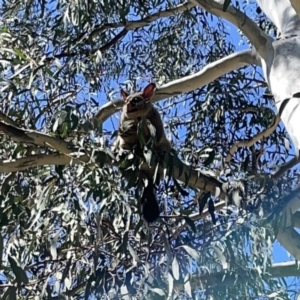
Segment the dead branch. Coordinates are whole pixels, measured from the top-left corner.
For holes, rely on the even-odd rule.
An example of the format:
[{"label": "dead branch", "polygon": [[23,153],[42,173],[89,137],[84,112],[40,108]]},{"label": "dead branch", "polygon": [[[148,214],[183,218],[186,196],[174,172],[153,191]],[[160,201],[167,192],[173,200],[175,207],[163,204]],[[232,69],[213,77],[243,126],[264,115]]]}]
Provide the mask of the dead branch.
[{"label": "dead branch", "polygon": [[293,158],[288,162],[282,166],[271,176],[273,179],[277,179],[279,178],[290,169],[297,165],[299,162],[300,164],[300,157],[295,156],[294,158]]}]

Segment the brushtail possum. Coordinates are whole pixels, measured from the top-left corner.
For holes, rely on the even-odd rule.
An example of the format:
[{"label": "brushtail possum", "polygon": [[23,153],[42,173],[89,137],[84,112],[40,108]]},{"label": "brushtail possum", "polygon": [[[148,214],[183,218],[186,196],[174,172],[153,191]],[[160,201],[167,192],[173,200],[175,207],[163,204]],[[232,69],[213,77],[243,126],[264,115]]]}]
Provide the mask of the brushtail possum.
[{"label": "brushtail possum", "polygon": [[[121,94],[125,103],[122,112],[119,127],[118,136],[113,146],[113,150],[119,149],[128,150],[132,150],[140,147],[140,142],[138,136],[138,128],[139,124],[143,124],[141,129],[146,143],[150,140],[151,134],[149,127],[149,123],[155,128],[156,136],[156,142],[154,146],[155,149],[158,154],[162,154],[171,150],[171,145],[165,134],[162,120],[159,113],[149,101],[154,94],[156,87],[155,83],[151,83],[141,92],[135,93],[130,95],[121,89]],[[148,222],[154,222],[159,216],[160,212],[155,193],[155,185],[153,181],[154,169],[153,172],[140,172],[140,175],[147,177],[148,184],[144,186],[144,190],[141,199],[141,209],[144,219]],[[143,183],[140,179],[137,183],[140,187]],[[126,180],[131,178],[126,178],[126,174],[124,173]]]}]

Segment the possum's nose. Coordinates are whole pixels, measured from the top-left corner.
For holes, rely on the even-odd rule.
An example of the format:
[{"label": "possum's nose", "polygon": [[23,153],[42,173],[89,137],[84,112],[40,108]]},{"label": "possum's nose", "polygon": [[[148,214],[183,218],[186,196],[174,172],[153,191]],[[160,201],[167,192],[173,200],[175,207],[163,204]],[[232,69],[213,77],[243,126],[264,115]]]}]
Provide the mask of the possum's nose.
[{"label": "possum's nose", "polygon": [[138,106],[137,108],[136,105],[131,104],[133,103],[128,103],[126,106],[126,112],[129,113],[134,112],[138,110]]}]

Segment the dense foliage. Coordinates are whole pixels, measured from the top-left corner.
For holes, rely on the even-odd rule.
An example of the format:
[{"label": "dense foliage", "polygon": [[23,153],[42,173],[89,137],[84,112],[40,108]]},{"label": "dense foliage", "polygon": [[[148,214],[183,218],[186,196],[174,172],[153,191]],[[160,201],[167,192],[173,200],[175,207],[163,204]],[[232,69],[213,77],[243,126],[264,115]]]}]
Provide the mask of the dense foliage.
[{"label": "dense foliage", "polygon": [[[262,222],[276,206],[277,200],[299,180],[297,171],[281,178],[281,189],[275,189],[272,185],[260,192],[268,183],[272,168],[287,159],[291,146],[282,124],[270,137],[258,141],[251,147],[241,147],[229,161],[225,162],[231,146],[240,140],[250,139],[271,124],[274,118],[273,102],[258,68],[248,67],[234,71],[193,92],[167,99],[158,104],[168,134],[179,157],[193,167],[204,170],[223,181],[243,185],[246,192],[232,195],[246,201],[245,210],[239,211],[234,206],[217,210],[218,198],[189,187],[184,187],[190,195],[183,198],[173,180],[168,188],[163,181],[157,191],[165,219],[149,226],[139,217],[134,190],[127,187],[116,166],[106,163],[113,132],[117,129],[119,112],[100,126],[93,126],[92,118],[103,104],[119,98],[120,86],[135,91],[152,81],[161,85],[199,71],[208,63],[226,56],[240,47],[247,47],[247,42],[226,23],[193,6],[175,14],[175,8],[182,2],[157,0],[145,1],[31,1],[9,0],[1,3],[0,36],[1,100],[0,109],[1,129],[0,162],[1,171],[0,252],[0,292],[3,299],[110,299],[163,299],[169,295],[174,299],[189,297],[207,300],[209,295],[220,299],[243,299],[276,293],[280,299],[289,299],[283,281],[272,277],[268,271],[272,263],[272,244],[275,239],[274,227]],[[63,152],[45,138],[53,136],[58,143],[66,143],[74,155],[68,164],[63,158],[72,154]],[[250,7],[254,18],[267,30],[274,30],[252,3]],[[200,217],[196,217],[206,204],[214,200],[216,225],[206,210]],[[34,130],[41,134],[39,144],[25,134]],[[244,4],[241,0],[239,4],[242,11]]]}]

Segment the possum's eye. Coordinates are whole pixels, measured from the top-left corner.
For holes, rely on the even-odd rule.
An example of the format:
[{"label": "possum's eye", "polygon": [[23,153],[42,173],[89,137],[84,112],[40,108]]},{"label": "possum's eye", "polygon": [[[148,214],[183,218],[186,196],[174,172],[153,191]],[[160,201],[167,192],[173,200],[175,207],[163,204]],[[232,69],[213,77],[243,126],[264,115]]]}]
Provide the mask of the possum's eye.
[{"label": "possum's eye", "polygon": [[132,101],[135,105],[136,104],[142,101],[144,99],[137,97],[136,97],[132,99]]}]

